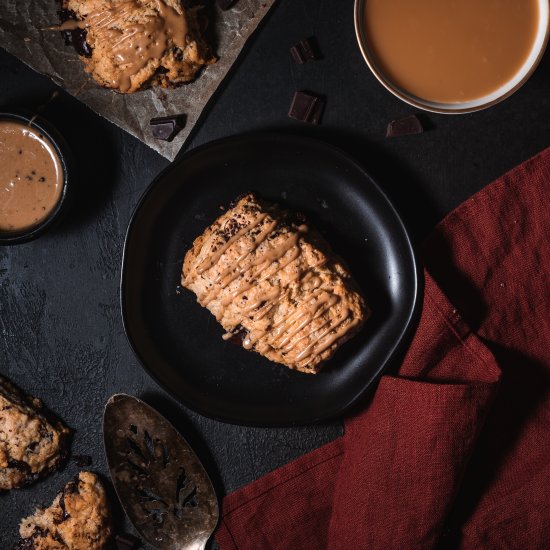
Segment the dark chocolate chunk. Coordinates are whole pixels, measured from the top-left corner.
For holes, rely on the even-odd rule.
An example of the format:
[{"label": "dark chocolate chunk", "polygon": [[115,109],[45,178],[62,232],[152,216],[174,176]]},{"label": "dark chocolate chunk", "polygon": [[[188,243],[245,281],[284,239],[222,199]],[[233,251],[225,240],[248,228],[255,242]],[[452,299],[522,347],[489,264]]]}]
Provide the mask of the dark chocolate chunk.
[{"label": "dark chocolate chunk", "polygon": [[34,477],[31,470],[30,465],[25,462],[18,460],[13,459],[9,459],[8,462],[8,466],[9,468],[13,468],[17,470],[26,474],[29,478]]},{"label": "dark chocolate chunk", "polygon": [[301,41],[290,48],[290,52],[295,61],[299,64],[303,64],[309,62],[315,61],[321,58],[317,47],[315,42],[313,38],[306,38]]},{"label": "dark chocolate chunk", "polygon": [[82,468],[90,466],[92,464],[92,460],[91,456],[87,455],[73,455],[72,458],[73,460],[77,465],[78,466]]},{"label": "dark chocolate chunk", "polygon": [[231,332],[232,336],[227,339],[232,343],[237,345],[241,345],[248,335],[248,331],[240,324]]},{"label": "dark chocolate chunk", "polygon": [[319,125],[325,104],[325,100],[320,97],[301,91],[297,91],[294,95],[288,114],[289,117],[300,121]]},{"label": "dark chocolate chunk", "polygon": [[173,55],[174,53],[174,57],[177,61],[181,61],[183,58],[183,50],[177,47],[173,47],[172,50]]},{"label": "dark chocolate chunk", "polygon": [[67,483],[63,489],[63,494],[79,494],[79,478],[78,474],[76,475],[75,475],[73,479]]},{"label": "dark chocolate chunk", "polygon": [[410,116],[397,120],[391,121],[388,125],[386,133],[386,137],[397,137],[409,135],[419,134],[424,132],[424,129],[420,120],[416,115],[410,115]]},{"label": "dark chocolate chunk", "polygon": [[57,525],[65,521],[70,518],[70,514],[68,513],[66,509],[65,498],[65,493],[63,490],[60,495],[59,501],[59,505],[62,511],[62,516],[60,517],[56,517],[53,522]]},{"label": "dark chocolate chunk", "polygon": [[87,33],[86,29],[75,29],[71,31],[72,37],[72,44],[78,54],[84,57],[91,57],[92,53],[92,49],[86,39],[87,37]]},{"label": "dark chocolate chunk", "polygon": [[[63,30],[61,33],[63,37],[66,45],[72,45],[80,56],[91,57],[92,53],[92,49],[86,40],[87,33],[86,29],[75,28],[77,29]],[[66,9],[58,10],[58,15],[62,23],[71,20],[78,20],[74,11]]]},{"label": "dark chocolate chunk", "polygon": [[34,537],[23,539],[22,539],[13,545],[11,550],[35,550]]},{"label": "dark chocolate chunk", "polygon": [[236,0],[217,0],[217,3],[220,9],[225,10],[227,10],[232,7]]},{"label": "dark chocolate chunk", "polygon": [[115,537],[116,546],[118,550],[132,550],[138,547],[140,540],[132,535],[128,534],[120,534]]},{"label": "dark chocolate chunk", "polygon": [[66,8],[59,10],[57,13],[60,20],[63,23],[69,20],[76,20],[76,14],[73,10],[65,9]]},{"label": "dark chocolate chunk", "polygon": [[185,125],[185,115],[172,115],[174,116],[159,117],[151,119],[150,124],[152,128],[152,134],[154,138],[170,142],[181,130]]}]

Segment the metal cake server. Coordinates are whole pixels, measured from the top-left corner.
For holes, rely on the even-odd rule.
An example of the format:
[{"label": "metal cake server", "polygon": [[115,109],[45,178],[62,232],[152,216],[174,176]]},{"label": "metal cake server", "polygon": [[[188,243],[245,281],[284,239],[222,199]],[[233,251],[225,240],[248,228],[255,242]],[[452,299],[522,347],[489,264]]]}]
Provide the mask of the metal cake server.
[{"label": "metal cake server", "polygon": [[202,550],[216,527],[219,516],[218,501],[210,479],[201,463],[187,442],[167,420],[154,409],[137,398],[123,394],[117,394],[110,398],[105,408],[103,428],[105,449],[113,483],[122,506],[137,531],[151,544],[160,550]]}]

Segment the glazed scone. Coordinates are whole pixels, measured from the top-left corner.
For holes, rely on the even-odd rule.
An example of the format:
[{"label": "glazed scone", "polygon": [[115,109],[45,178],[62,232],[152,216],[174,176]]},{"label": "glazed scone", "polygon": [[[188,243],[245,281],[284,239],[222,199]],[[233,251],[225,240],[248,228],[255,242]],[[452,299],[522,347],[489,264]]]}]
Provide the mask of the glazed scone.
[{"label": "glazed scone", "polygon": [[26,518],[20,524],[20,542],[14,546],[14,550],[101,550],[107,547],[111,539],[112,532],[109,508],[104,488],[96,474],[84,471],[79,473],[76,478],[68,483],[56,497],[50,507],[37,509],[33,515]]},{"label": "glazed scone", "polygon": [[69,13],[75,19],[64,22],[60,28],[67,30],[79,28],[86,31],[85,39],[91,51],[90,56],[81,56],[86,69],[100,85],[124,93],[131,93],[150,85],[169,87],[192,81],[203,67],[216,61],[202,36],[196,8],[184,8],[179,0],[62,0],[63,13]]},{"label": "glazed scone", "polygon": [[224,338],[228,339],[235,335],[241,336],[243,348],[254,350],[273,361],[307,373],[317,373],[324,362],[332,356],[338,347],[357,333],[369,314],[369,310],[348,270],[318,233],[305,225],[293,214],[248,193],[200,235],[185,256],[182,273],[182,285],[195,293],[200,304],[209,309],[227,332]]},{"label": "glazed scone", "polygon": [[69,429],[44,409],[40,400],[24,394],[6,379],[0,376],[0,491],[21,487],[28,484],[58,468],[65,458],[68,450]]}]

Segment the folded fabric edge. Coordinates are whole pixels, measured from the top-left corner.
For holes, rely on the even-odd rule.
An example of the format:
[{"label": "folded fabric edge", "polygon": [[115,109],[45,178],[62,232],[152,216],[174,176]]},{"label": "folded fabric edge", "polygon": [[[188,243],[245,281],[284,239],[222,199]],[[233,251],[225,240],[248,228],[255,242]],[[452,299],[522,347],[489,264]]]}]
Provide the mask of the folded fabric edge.
[{"label": "folded fabric edge", "polygon": [[244,486],[231,493],[224,498],[222,513],[222,517],[228,517],[240,507],[247,504],[251,501],[264,495],[271,490],[339,456],[343,453],[343,436],[319,448],[298,458],[292,462],[281,467],[265,475],[254,482]]},{"label": "folded fabric edge", "polygon": [[[231,526],[233,517],[243,508],[253,505],[268,493],[275,490],[279,487],[307,474],[315,476],[316,470],[325,467],[332,461],[340,462],[343,451],[343,438],[341,437],[301,457],[292,462],[269,473],[252,483],[244,486],[225,497],[223,501],[221,518],[215,534],[215,538],[221,548],[234,550],[239,548]],[[241,538],[237,533],[236,538]]]},{"label": "folded fabric edge", "polygon": [[423,249],[429,251],[434,238],[439,237],[439,231],[444,227],[453,226],[453,220],[464,216],[471,210],[476,207],[480,199],[490,201],[494,197],[500,196],[502,192],[502,188],[523,181],[527,172],[539,171],[549,164],[544,158],[550,157],[550,146],[516,166],[497,178],[474,194],[459,205],[441,220],[437,224],[427,237],[423,244]]}]

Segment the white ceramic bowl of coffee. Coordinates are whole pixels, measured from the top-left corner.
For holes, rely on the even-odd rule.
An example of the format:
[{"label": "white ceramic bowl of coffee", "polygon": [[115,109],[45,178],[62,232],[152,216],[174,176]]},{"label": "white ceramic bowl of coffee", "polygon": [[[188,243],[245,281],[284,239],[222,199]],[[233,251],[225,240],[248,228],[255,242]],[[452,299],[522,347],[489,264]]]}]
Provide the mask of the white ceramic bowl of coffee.
[{"label": "white ceramic bowl of coffee", "polygon": [[[497,24],[489,26],[483,17],[496,16],[497,12],[480,14],[477,30],[486,26],[487,32],[465,37],[464,47],[455,45],[455,53],[464,54],[464,79],[470,78],[469,91],[465,93],[453,82],[462,75],[451,74],[445,77],[441,58],[433,63],[434,71],[430,63],[446,46],[437,49],[437,36],[448,44],[453,42],[446,37],[467,35],[477,25],[464,25],[457,29],[447,28],[441,25],[459,25],[466,13],[457,13],[455,20],[448,17],[448,9],[445,15],[434,16],[438,26],[430,26],[431,12],[425,11],[431,6],[435,12],[445,8],[446,0],[356,0],[354,17],[356,34],[360,49],[369,68],[382,85],[397,97],[415,107],[432,112],[448,114],[470,113],[495,105],[517,91],[530,77],[538,65],[545,51],[549,34],[549,0],[506,0],[503,6],[510,11],[499,11]],[[471,0],[453,4],[454,8],[463,11],[470,6],[473,10],[489,8],[489,3]],[[479,44],[485,40],[489,52],[497,54],[487,61]],[[431,93],[428,87],[431,76],[443,88]],[[424,80],[415,82],[414,67],[418,61],[418,80],[423,78],[420,74],[427,69]],[[472,62],[468,65],[468,55],[479,47]],[[432,38],[432,31],[434,44],[422,44],[425,37]],[[501,29],[501,36],[495,36],[495,26]],[[395,33],[401,31],[405,35],[400,45],[401,35]],[[505,33],[506,24],[514,31]],[[422,48],[416,58],[415,49]],[[477,85],[480,89],[477,95],[474,90]],[[479,75],[472,80],[473,73]],[[486,66],[486,72],[479,69]],[[457,89],[454,95],[452,85]],[[450,71],[455,66],[451,62]]]}]

